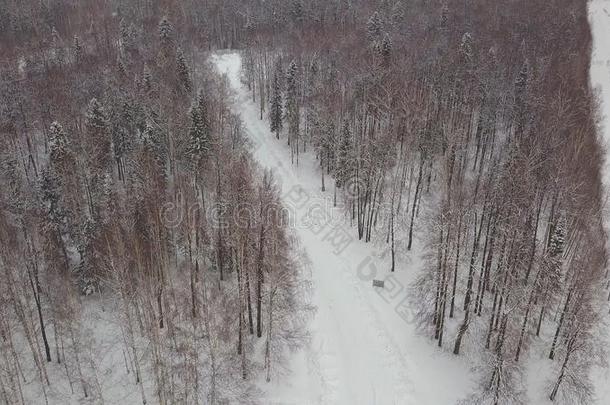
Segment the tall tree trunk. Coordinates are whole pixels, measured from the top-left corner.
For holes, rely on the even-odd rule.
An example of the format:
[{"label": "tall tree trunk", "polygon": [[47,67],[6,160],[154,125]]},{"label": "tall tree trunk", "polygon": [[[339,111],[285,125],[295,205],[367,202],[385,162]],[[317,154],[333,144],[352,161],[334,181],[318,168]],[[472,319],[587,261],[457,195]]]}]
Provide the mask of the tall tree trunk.
[{"label": "tall tree trunk", "polygon": [[569,291],[567,296],[565,302],[563,309],[561,313],[560,319],[556,329],[550,352],[549,355],[549,359],[553,360],[555,356],[555,351],[558,338],[566,316],[571,299],[573,291],[574,286],[572,286]]},{"label": "tall tree trunk", "polygon": [[476,259],[476,253],[480,239],[483,222],[483,218],[481,218],[481,222],[477,233],[477,216],[475,212],[474,234],[473,235],[475,239],[473,243],[473,249],[471,257],[469,275],[467,284],[467,288],[464,306],[465,313],[463,322],[459,328],[454,347],[453,353],[457,355],[459,354],[462,340],[464,335],[467,330],[470,323],[470,308],[473,280],[474,266]]},{"label": "tall tree trunk", "polygon": [[413,230],[415,214],[416,206],[421,186],[423,171],[424,159],[423,154],[420,158],[420,165],[418,175],[413,203],[411,211],[411,216],[409,230],[409,236],[407,249],[411,251],[413,235]]}]

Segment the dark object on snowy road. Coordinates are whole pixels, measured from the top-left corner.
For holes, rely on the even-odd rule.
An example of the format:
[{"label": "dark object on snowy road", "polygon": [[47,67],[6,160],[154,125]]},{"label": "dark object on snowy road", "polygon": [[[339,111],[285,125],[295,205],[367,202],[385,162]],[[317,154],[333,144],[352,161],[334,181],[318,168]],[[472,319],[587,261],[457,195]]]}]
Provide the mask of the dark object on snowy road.
[{"label": "dark object on snowy road", "polygon": [[383,288],[384,286],[384,281],[382,280],[373,280],[373,287],[379,287]]}]

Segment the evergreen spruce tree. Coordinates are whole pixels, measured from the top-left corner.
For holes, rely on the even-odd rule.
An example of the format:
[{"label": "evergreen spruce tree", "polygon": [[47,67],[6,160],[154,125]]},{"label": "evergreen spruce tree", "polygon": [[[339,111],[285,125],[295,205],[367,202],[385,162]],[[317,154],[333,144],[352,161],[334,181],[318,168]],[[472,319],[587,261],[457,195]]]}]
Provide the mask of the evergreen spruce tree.
[{"label": "evergreen spruce tree", "polygon": [[192,88],[190,75],[188,66],[187,65],[186,60],[182,51],[179,47],[176,52],[176,63],[178,75],[180,82],[188,94],[190,93]]},{"label": "evergreen spruce tree", "polygon": [[143,71],[142,84],[145,92],[150,92],[152,89],[152,74],[150,69],[146,63],[144,65]]},{"label": "evergreen spruce tree", "polygon": [[549,248],[549,252],[550,256],[555,258],[560,257],[563,253],[564,249],[565,237],[565,233],[563,221],[559,220],[553,229],[553,233],[551,237]]},{"label": "evergreen spruce tree", "polygon": [[210,139],[210,122],[208,114],[207,103],[203,90],[200,90],[198,94],[197,101],[197,107],[202,126],[206,135],[206,138]]},{"label": "evergreen spruce tree", "polygon": [[89,104],[86,116],[85,126],[87,130],[87,142],[90,153],[88,157],[88,165],[93,174],[97,176],[102,176],[106,170],[110,167],[111,149],[111,135],[109,131],[109,124],[103,107],[94,97]]},{"label": "evergreen spruce tree", "polygon": [[163,45],[169,45],[173,40],[173,26],[165,15],[159,23],[159,36],[160,40]]},{"label": "evergreen spruce tree", "polygon": [[71,220],[76,221],[76,217],[80,214],[80,208],[83,194],[79,178],[78,162],[72,148],[70,141],[63,128],[58,122],[53,122],[50,127],[49,134],[49,161],[47,185],[55,184],[58,186],[61,199],[62,210],[69,212],[69,216]]},{"label": "evergreen spruce tree", "polygon": [[68,140],[62,126],[58,122],[54,121],[50,126],[50,130],[49,137],[50,162],[52,166],[59,166],[63,165],[65,159],[68,152]]},{"label": "evergreen spruce tree", "polygon": [[94,276],[95,262],[96,257],[94,245],[99,228],[99,222],[92,218],[87,218],[80,227],[77,248],[81,259],[76,269],[77,280],[79,288],[82,294],[87,295],[93,294],[97,288],[97,281]]},{"label": "evergreen spruce tree", "polygon": [[160,67],[164,67],[170,64],[175,62],[176,57],[173,49],[174,39],[174,29],[172,25],[169,21],[167,17],[163,17],[159,24],[158,31],[159,31],[160,49],[155,61],[155,64]]},{"label": "evergreen spruce tree", "polygon": [[55,231],[59,231],[64,218],[64,214],[60,204],[60,178],[52,168],[42,171],[42,174],[39,187],[41,200],[45,209],[46,218],[45,225],[52,228]]},{"label": "evergreen spruce tree", "polygon": [[209,133],[202,119],[199,106],[195,104],[190,110],[191,122],[189,130],[189,136],[190,140],[189,147],[189,153],[191,158],[191,162],[196,169],[201,164],[202,160],[210,149],[210,142]]},{"label": "evergreen spruce tree", "polygon": [[142,134],[142,143],[145,150],[151,153],[151,154],[160,167],[164,167],[166,158],[166,153],[165,148],[161,139],[161,133],[155,127],[154,123],[148,120],[147,120],[145,129]]},{"label": "evergreen spruce tree", "polygon": [[370,43],[375,44],[379,40],[381,35],[382,29],[381,17],[377,11],[375,11],[368,20],[367,25],[367,39]]},{"label": "evergreen spruce tree", "polygon": [[384,36],[379,49],[380,53],[382,66],[387,67],[385,68],[389,67],[391,59],[392,46],[392,42],[390,36],[386,33]]},{"label": "evergreen spruce tree", "polygon": [[276,138],[278,139],[283,126],[283,115],[282,82],[283,73],[282,72],[281,64],[278,60],[275,71],[273,81],[273,85],[271,99],[271,107],[269,112],[270,126],[271,131],[276,133]]},{"label": "evergreen spruce tree", "polygon": [[460,54],[462,58],[462,62],[463,62],[468,66],[472,63],[473,55],[473,41],[472,36],[469,32],[465,32],[462,37],[460,47]]},{"label": "evergreen spruce tree", "polygon": [[298,147],[300,116],[298,101],[297,77],[297,68],[296,64],[293,60],[289,66],[286,76],[287,89],[286,100],[286,116],[288,127],[288,144],[293,144],[293,151]]},{"label": "evergreen spruce tree", "polygon": [[129,37],[129,29],[127,24],[124,18],[121,18],[119,22],[120,44],[120,45],[123,50],[126,48]]},{"label": "evergreen spruce tree", "polygon": [[[551,237],[549,243],[546,260],[547,264],[547,270],[544,275],[545,282],[547,289],[556,290],[561,285],[562,273],[563,255],[565,239],[565,232],[563,222],[561,218],[553,228]],[[560,337],[560,333],[564,322],[566,311],[570,303],[569,298],[565,302],[559,320],[551,346],[549,355],[549,359],[553,360],[555,356],[558,342]]]},{"label": "evergreen spruce tree", "polygon": [[[122,146],[123,154],[126,154],[133,150],[135,135],[142,132],[145,127],[145,123],[144,118],[140,128],[138,121],[139,117],[138,110],[134,101],[130,99],[125,99],[122,103],[120,109],[117,113],[114,119],[113,126],[117,128],[115,131],[122,138],[118,141]],[[113,136],[113,142],[116,140]]]},{"label": "evergreen spruce tree", "polygon": [[74,36],[73,45],[73,49],[74,61],[77,65],[81,63],[82,62],[83,54],[83,49],[78,36]]},{"label": "evergreen spruce tree", "polygon": [[96,132],[101,132],[106,130],[108,124],[103,107],[96,98],[92,98],[89,104],[86,115],[86,124],[87,128],[91,129]]}]

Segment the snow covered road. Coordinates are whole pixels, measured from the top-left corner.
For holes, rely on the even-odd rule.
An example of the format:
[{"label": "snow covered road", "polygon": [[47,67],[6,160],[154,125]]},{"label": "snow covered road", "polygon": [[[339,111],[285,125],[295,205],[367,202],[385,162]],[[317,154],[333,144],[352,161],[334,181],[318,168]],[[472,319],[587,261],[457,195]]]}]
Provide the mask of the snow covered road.
[{"label": "snow covered road", "polygon": [[[591,67],[590,72],[591,85],[599,94],[601,103],[600,110],[602,121],[602,130],[601,134],[602,138],[606,144],[610,141],[610,3],[606,0],[593,0],[589,2],[589,17],[593,38],[593,43]],[[606,166],[604,181],[608,187],[610,180],[610,172]]]},{"label": "snow covered road", "polygon": [[[284,202],[293,214],[293,228],[310,261],[308,268],[313,290],[312,303],[318,308],[310,326],[312,343],[292,359],[290,376],[267,387],[271,403],[292,404],[388,404],[452,404],[473,388],[470,376],[460,361],[435,350],[434,346],[415,333],[411,311],[407,304],[406,284],[413,277],[415,265],[403,267],[401,273],[388,274],[386,264],[372,245],[358,241],[353,230],[346,224],[342,210],[332,206],[332,180],[327,181],[327,193],[321,193],[318,163],[311,154],[301,156],[298,167],[291,164],[290,152],[284,139],[278,140],[270,131],[267,119],[259,120],[259,111],[245,85],[241,83],[241,60],[238,53],[214,54],[212,61],[227,78],[235,94],[232,107],[241,117],[248,135],[254,144],[254,156],[261,166],[270,168],[281,185]],[[385,279],[386,289],[376,292],[371,285],[372,277]]]}]

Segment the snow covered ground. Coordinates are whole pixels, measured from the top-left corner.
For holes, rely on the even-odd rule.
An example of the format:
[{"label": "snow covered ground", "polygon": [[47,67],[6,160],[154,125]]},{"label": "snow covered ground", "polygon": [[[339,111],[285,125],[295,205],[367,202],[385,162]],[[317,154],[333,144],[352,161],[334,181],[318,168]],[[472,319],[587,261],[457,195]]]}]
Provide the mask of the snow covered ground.
[{"label": "snow covered ground", "polygon": [[[80,333],[81,356],[82,364],[95,365],[95,373],[91,373],[88,367],[85,373],[91,386],[102,391],[102,398],[90,394],[88,400],[83,397],[81,385],[73,368],[70,379],[66,377],[65,362],[72,364],[74,360],[67,348],[68,357],[63,356],[64,361],[61,365],[55,362],[47,363],[47,372],[52,385],[43,387],[33,365],[27,363],[24,372],[25,383],[23,385],[25,404],[45,405],[42,389],[46,390],[48,397],[48,405],[75,405],[87,403],[99,403],[117,405],[142,404],[139,385],[135,384],[134,370],[127,372],[122,331],[117,319],[120,315],[119,302],[111,295],[98,297],[96,294],[81,302],[81,313],[74,316],[81,325]],[[147,398],[154,398],[154,382],[150,375],[145,371],[142,376],[143,385]],[[24,342],[16,349],[25,353],[29,351]],[[53,356],[55,356],[55,347],[53,347]],[[22,355],[25,359],[29,354]],[[0,405],[4,404],[0,399]]]},{"label": "snow covered ground", "polygon": [[[368,405],[415,404],[454,404],[474,389],[474,381],[465,360],[438,350],[432,342],[416,333],[412,312],[407,303],[407,287],[421,266],[416,248],[411,257],[399,264],[395,273],[389,273],[389,263],[382,249],[378,253],[375,244],[358,241],[355,230],[350,228],[341,208],[332,208],[333,183],[327,178],[327,192],[322,192],[318,165],[312,154],[307,153],[300,158],[299,167],[291,164],[290,151],[284,139],[278,141],[270,131],[267,119],[260,120],[258,108],[244,84],[240,82],[241,60],[237,53],[214,54],[213,61],[220,72],[226,74],[235,95],[233,102],[234,111],[241,115],[245,128],[254,145],[254,157],[264,167],[271,168],[282,187],[284,203],[291,210],[293,227],[308,257],[313,293],[312,302],[317,308],[311,327],[312,340],[309,346],[295,355],[290,366],[292,374],[265,386],[270,402],[280,404],[364,404]],[[385,289],[378,290],[372,287],[372,278],[385,280]]]}]

